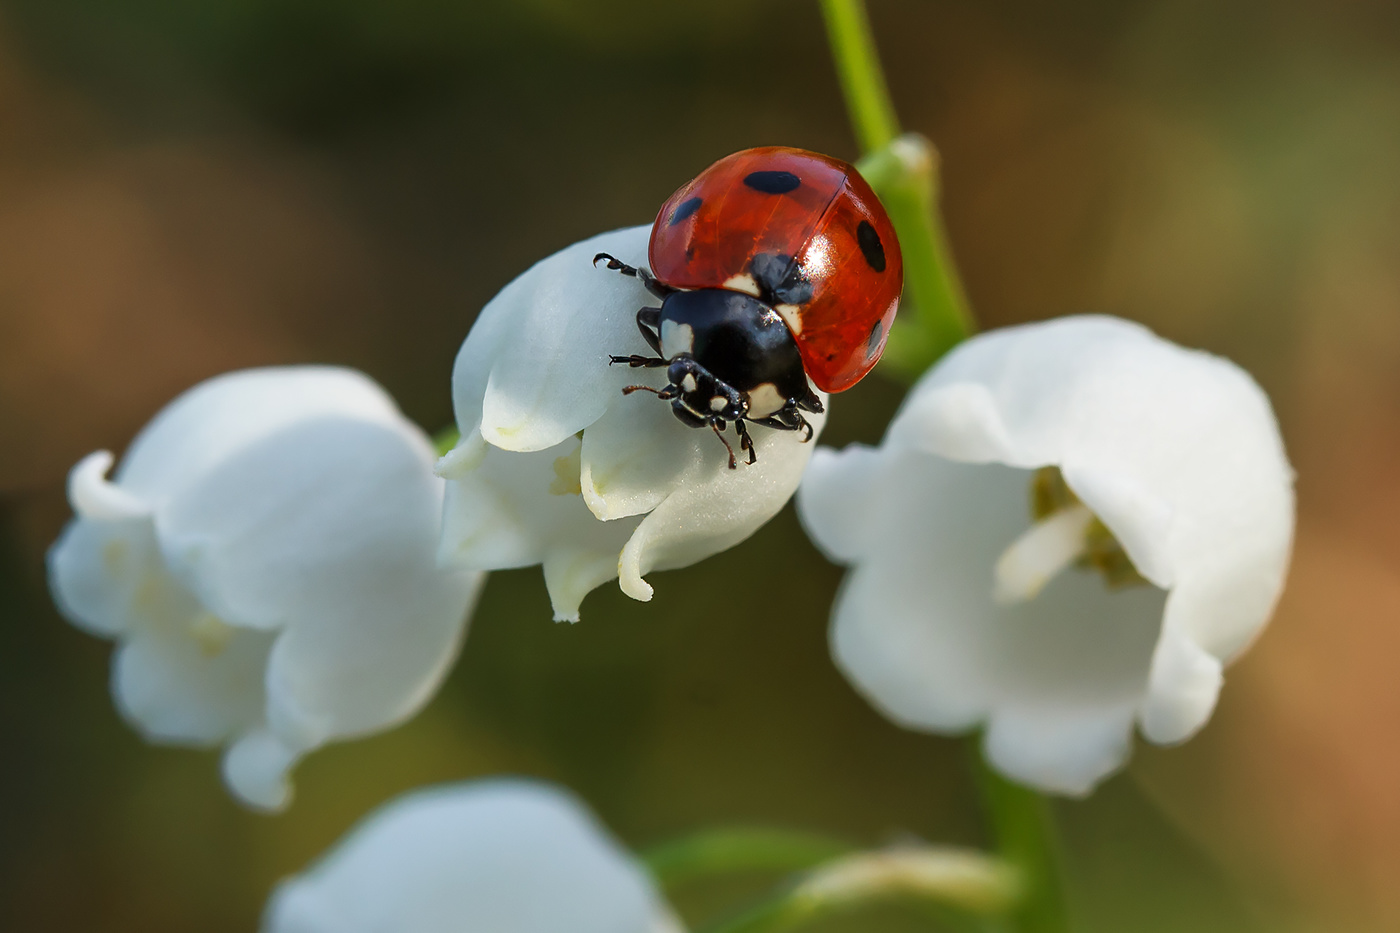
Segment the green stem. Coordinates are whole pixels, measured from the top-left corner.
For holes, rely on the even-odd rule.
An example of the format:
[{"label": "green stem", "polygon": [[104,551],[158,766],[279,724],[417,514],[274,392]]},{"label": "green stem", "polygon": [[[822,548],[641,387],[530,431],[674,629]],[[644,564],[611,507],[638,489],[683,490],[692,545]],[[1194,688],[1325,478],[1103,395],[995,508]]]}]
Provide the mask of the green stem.
[{"label": "green stem", "polygon": [[1001,856],[1018,870],[1024,884],[1022,897],[1012,915],[1015,928],[1019,933],[1067,933],[1071,930],[1060,867],[1060,846],[1048,800],[1036,792],[1002,778],[988,767],[979,752],[975,751],[975,766],[985,808],[989,816]]},{"label": "green stem", "polygon": [[860,147],[867,152],[877,150],[889,144],[900,132],[897,116],[890,98],[864,6],[861,0],[821,0],[821,6],[832,48],[833,57]]},{"label": "green stem", "polygon": [[887,147],[860,160],[856,166],[880,197],[899,236],[904,260],[906,300],[885,351],[890,364],[908,379],[915,379],[940,357],[974,330],[972,317],[948,247],[948,240],[937,210],[937,154],[930,142],[914,133],[895,138]]},{"label": "green stem", "polygon": [[1008,910],[1017,898],[1019,886],[1015,873],[1001,860],[973,851],[948,848],[920,847],[851,854],[823,865],[788,890],[741,915],[706,929],[704,933],[778,933],[839,913],[876,904],[902,900],[948,908],[966,918],[994,917]]},{"label": "green stem", "polygon": [[460,430],[454,425],[443,429],[432,436],[432,443],[438,456],[442,457],[454,448],[460,440]]},{"label": "green stem", "polygon": [[[862,0],[821,0],[832,52],[854,130],[865,155],[856,166],[882,200],[898,233],[904,260],[905,286],[903,312],[890,334],[883,358],[886,365],[912,382],[949,349],[975,329],[938,211],[938,156],[933,146],[919,135],[901,135]],[[1058,854],[1047,802],[1033,792],[1004,780],[979,764],[979,773],[987,808],[1003,855],[1024,879],[1023,898],[1011,919],[1018,933],[1066,933],[1069,928],[1058,867]],[[737,926],[725,933],[782,928],[760,920],[760,926]],[[780,922],[785,908],[770,905]]]},{"label": "green stem", "polygon": [[765,828],[741,827],[723,827],[707,830],[654,847],[643,855],[643,860],[663,887],[670,887],[698,878],[722,873],[752,871],[790,872],[806,870],[850,851],[852,847],[845,842],[816,834]]},{"label": "green stem", "polygon": [[885,351],[886,364],[911,381],[972,330],[972,320],[937,210],[937,155],[930,142],[914,134],[901,135],[862,0],[821,0],[830,43],[850,117],[865,156],[856,166],[882,200],[899,237],[904,261],[905,288],[904,313],[893,329]]}]

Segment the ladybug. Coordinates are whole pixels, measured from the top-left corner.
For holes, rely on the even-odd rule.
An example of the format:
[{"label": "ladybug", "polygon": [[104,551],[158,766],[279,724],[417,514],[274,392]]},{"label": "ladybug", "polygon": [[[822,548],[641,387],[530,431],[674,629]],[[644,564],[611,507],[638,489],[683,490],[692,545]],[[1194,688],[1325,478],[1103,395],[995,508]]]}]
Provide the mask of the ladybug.
[{"label": "ladybug", "polygon": [[903,290],[902,257],[894,229],[872,189],[849,163],[797,148],[765,147],[740,151],[713,164],[666,200],[653,225],[649,247],[650,272],[600,252],[592,262],[639,279],[662,305],[639,310],[636,320],[643,339],[657,356],[613,355],[609,363],[667,369],[668,384],[662,389],[629,385],[623,392],[650,391],[671,402],[673,414],[687,426],[712,429],[729,450],[729,468],[736,468],[734,451],[722,433],[731,422],[751,465],[757,459],[746,421],[781,430],[814,433],[804,414],[824,411],[812,384],[829,394],[850,388],[871,370],[881,354]]}]

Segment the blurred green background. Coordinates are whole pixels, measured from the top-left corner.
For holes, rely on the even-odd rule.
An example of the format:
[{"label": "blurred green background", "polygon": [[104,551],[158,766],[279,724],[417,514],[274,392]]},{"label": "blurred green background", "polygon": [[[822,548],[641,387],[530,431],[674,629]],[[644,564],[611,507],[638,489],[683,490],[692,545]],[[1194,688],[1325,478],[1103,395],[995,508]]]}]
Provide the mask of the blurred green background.
[{"label": "blurred green background", "polygon": [[[42,555],[64,520],[63,473],[91,449],[118,449],[174,394],[217,371],[268,363],[339,362],[369,371],[429,430],[450,421],[449,364],[478,307],[532,260],[603,229],[649,221],[663,198],[715,158],[749,145],[788,144],[856,157],[814,2],[514,0],[3,0],[0,5],[0,929],[20,931],[253,931],[270,885],[306,864],[371,807],[412,786],[503,771],[557,778],[584,795],[623,839],[640,848],[713,822],[761,822],[824,830],[870,844],[905,835],[976,844],[983,839],[963,743],[898,731],[858,699],[828,661],[825,616],[840,575],[808,545],[789,510],[741,547],[688,570],[655,575],[654,602],[635,604],[607,585],[588,599],[578,626],[553,624],[538,569],[493,576],[452,679],[424,714],[393,733],[316,753],[297,773],[298,799],[285,816],[240,811],[220,787],[213,754],[147,747],[118,720],[106,692],[109,647],[62,624],[46,596]],[[1142,320],[1172,339],[1232,356],[1271,391],[1299,475],[1300,536],[1285,604],[1257,647],[1230,671],[1220,710],[1204,734],[1180,750],[1139,749],[1130,768],[1087,801],[1059,804],[1074,908],[1083,931],[1376,931],[1400,929],[1400,374],[1400,5],[1380,0],[989,0],[979,3],[871,0],[871,14],[904,124],[933,138],[943,155],[946,218],[972,302],[985,327],[1092,309]],[[902,390],[877,376],[837,400],[824,442],[876,441]],[[676,899],[691,918],[758,891],[753,880],[690,887]],[[892,932],[927,928],[894,908],[819,928]]]}]

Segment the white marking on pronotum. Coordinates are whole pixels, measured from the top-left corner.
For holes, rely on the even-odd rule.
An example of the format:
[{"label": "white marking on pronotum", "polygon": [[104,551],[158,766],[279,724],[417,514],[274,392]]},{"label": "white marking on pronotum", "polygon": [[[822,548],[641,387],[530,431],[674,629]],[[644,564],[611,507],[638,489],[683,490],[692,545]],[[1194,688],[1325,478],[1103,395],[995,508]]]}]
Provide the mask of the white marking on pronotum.
[{"label": "white marking on pronotum", "polygon": [[662,355],[667,359],[671,359],[680,354],[692,354],[694,344],[694,334],[691,325],[666,320],[662,322],[660,338]]},{"label": "white marking on pronotum", "polygon": [[794,336],[801,335],[802,329],[801,310],[799,306],[791,304],[779,304],[773,308],[784,321]]},{"label": "white marking on pronotum", "polygon": [[786,400],[782,397],[773,383],[766,382],[749,391],[749,397],[750,403],[748,417],[753,418],[762,418],[767,417],[780,410],[785,406]]},{"label": "white marking on pronotum", "polygon": [[682,387],[685,392],[690,393],[695,392],[698,387],[698,382],[693,374],[687,373],[682,380]]},{"label": "white marking on pronotum", "polygon": [[748,294],[754,297],[759,297],[761,293],[758,284],[752,275],[746,273],[732,276],[722,284],[723,288]]},{"label": "white marking on pronotum", "polygon": [[710,403],[711,411],[718,412],[726,408],[727,400],[724,396],[716,395],[711,398]]}]

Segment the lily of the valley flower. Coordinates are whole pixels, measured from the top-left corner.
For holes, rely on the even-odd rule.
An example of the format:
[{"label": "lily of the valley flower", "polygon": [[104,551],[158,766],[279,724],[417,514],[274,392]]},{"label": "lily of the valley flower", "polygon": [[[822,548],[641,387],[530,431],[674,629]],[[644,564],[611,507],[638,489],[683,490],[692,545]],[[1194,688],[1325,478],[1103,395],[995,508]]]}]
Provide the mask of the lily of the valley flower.
[{"label": "lily of the valley flower", "polygon": [[[636,383],[664,386],[664,371],[609,366],[609,356],[646,350],[636,324],[637,309],[657,303],[637,280],[592,265],[594,256],[603,251],[631,264],[646,259],[649,225],[600,235],[548,257],[514,280],[484,308],[459,353],[453,375],[454,404],[462,439],[437,467],[448,482],[442,558],[485,571],[541,564],[556,619],[575,621],[584,595],[615,576],[626,594],[641,601],[652,598],[647,572],[689,565],[743,541],[778,512],[795,491],[814,445],[800,442],[799,434],[752,427],[758,463],[728,470],[728,455],[710,431],[683,426],[652,393],[622,394],[623,386]],[[825,417],[816,414],[808,419],[819,433]]]},{"label": "lily of the valley flower", "polygon": [[833,560],[853,566],[834,608],[831,638],[836,662],[860,690],[891,719],[910,728],[954,733],[985,724],[984,749],[992,765],[1014,779],[1054,792],[1082,795],[1127,760],[1134,722],[1153,743],[1183,742],[1210,718],[1222,681],[1222,667],[1249,643],[1267,621],[1283,585],[1294,523],[1292,476],[1268,400],[1248,375],[1226,360],[1173,345],[1136,324],[1088,315],[991,332],[962,344],[918,383],[877,449],[818,450],[799,495],[799,512],[811,536]]},{"label": "lily of the valley flower", "polygon": [[432,445],[374,382],[351,370],[309,366],[238,372],[207,381],[174,400],[137,437],[111,480],[112,455],[102,450],[82,460],[69,475],[69,496],[76,515],[49,553],[50,582],[59,608],[74,625],[118,642],[111,681],[116,704],[129,722],[153,742],[228,746],[222,768],[231,790],[249,804],[274,810],[290,800],[289,771],[301,756],[328,741],[370,733],[400,722],[425,705],[455,657],[481,577],[473,572],[438,569],[436,557],[443,483],[432,474]]},{"label": "lily of the valley flower", "polygon": [[642,867],[607,834],[580,802],[562,790],[532,780],[500,779],[437,787],[401,797],[370,816],[307,873],[283,883],[269,901],[262,933],[634,933],[680,933],[681,928]]}]

